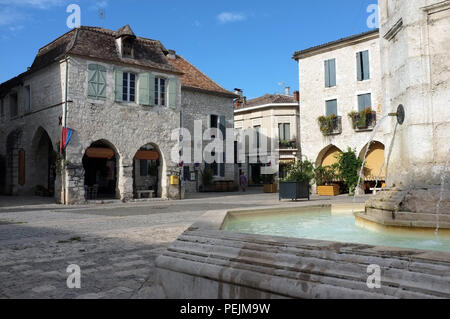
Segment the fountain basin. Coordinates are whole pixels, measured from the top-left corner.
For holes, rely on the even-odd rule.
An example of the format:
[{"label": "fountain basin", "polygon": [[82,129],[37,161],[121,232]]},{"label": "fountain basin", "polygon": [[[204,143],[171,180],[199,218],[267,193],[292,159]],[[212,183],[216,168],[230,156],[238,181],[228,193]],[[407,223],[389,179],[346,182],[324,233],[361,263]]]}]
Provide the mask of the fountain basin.
[{"label": "fountain basin", "polygon": [[[215,211],[205,214],[200,221],[192,226],[172,244],[164,254],[158,257],[156,261],[155,296],[161,298],[215,298],[224,299],[247,298],[450,298],[450,253],[445,252],[332,241],[245,233],[226,230],[235,218],[249,219],[264,216],[277,215],[307,214],[313,211],[319,214],[329,212],[331,216],[349,215],[348,206],[332,205],[334,206],[319,206],[280,208],[270,208],[254,210]],[[369,265],[378,265],[381,270],[381,289],[370,289],[367,284]]]}]

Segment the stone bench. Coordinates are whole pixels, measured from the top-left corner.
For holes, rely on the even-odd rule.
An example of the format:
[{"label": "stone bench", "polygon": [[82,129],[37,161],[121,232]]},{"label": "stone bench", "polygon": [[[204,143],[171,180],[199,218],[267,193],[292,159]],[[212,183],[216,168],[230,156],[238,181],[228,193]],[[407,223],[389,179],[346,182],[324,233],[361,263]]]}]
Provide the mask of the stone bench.
[{"label": "stone bench", "polygon": [[154,191],[152,190],[139,190],[138,189],[137,194],[138,199],[141,199],[143,194],[149,195],[148,196],[148,198],[153,198],[154,196]]}]

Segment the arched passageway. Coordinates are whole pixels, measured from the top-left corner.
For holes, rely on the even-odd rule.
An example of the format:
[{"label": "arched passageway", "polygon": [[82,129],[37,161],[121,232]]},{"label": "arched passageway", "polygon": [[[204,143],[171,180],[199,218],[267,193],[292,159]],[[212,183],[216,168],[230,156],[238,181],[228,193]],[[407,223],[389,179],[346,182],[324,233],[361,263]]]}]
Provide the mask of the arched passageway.
[{"label": "arched passageway", "polygon": [[86,149],[83,159],[83,167],[85,171],[84,186],[85,184],[85,196],[87,200],[104,199],[110,199],[119,198],[119,194],[117,186],[118,178],[118,168],[119,156],[114,146],[110,142],[103,140],[92,143],[90,147]]},{"label": "arched passageway", "polygon": [[330,145],[326,147],[318,154],[316,161],[316,167],[323,166],[321,167],[331,166],[339,161],[337,157],[343,152],[340,149],[333,145]]},{"label": "arched passageway", "polygon": [[31,179],[32,186],[36,195],[53,197],[55,194],[56,166],[56,153],[53,147],[52,142],[46,130],[41,127],[36,131],[32,143],[33,171]]},{"label": "arched passageway", "polygon": [[138,150],[135,155],[133,161],[133,188],[134,198],[145,198],[161,197],[162,190],[161,186],[162,174],[162,158],[161,153],[156,145],[149,143]]},{"label": "arched passageway", "polygon": [[[375,141],[370,144],[370,148],[367,154],[365,166],[364,171],[364,188],[365,192],[369,193],[371,188],[375,187],[379,188],[384,186],[386,178],[385,163],[385,146],[381,142]],[[365,154],[368,146],[368,143],[361,151],[359,155],[360,159],[363,160]]]}]

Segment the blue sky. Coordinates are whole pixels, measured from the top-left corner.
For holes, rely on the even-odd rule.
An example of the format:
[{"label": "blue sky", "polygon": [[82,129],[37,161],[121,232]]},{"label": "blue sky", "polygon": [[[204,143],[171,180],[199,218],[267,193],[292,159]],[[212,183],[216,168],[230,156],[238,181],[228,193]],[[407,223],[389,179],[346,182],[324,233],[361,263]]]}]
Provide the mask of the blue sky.
[{"label": "blue sky", "polygon": [[293,90],[298,88],[298,72],[296,62],[291,59],[294,52],[312,46],[369,30],[366,21],[370,14],[366,12],[368,6],[378,0],[302,0],[290,1],[248,0],[244,1],[226,0],[174,0],[168,1],[138,0],[0,0],[0,83],[24,71],[31,65],[38,49],[69,30],[66,24],[67,17],[66,8],[71,2],[81,6],[81,25],[103,26],[99,16],[99,8],[104,8],[105,14],[104,27],[115,30],[126,24],[130,24],[136,35],[160,40],[166,48],[175,50],[218,83],[224,87],[231,90],[236,87],[242,88],[247,97],[252,98],[268,93],[282,92],[285,84],[291,86]]}]

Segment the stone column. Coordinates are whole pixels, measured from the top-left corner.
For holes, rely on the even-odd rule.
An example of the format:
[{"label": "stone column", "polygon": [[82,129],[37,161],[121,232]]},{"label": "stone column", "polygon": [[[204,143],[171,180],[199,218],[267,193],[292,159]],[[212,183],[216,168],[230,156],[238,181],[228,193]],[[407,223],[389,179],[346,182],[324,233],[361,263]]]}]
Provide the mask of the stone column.
[{"label": "stone column", "polygon": [[65,182],[65,191],[66,203],[67,205],[82,204],[86,202],[85,197],[84,182],[84,178],[85,172],[82,164],[75,164],[69,163],[64,171],[66,179]]},{"label": "stone column", "polygon": [[126,159],[122,159],[119,165],[118,170],[119,171],[117,184],[119,195],[120,193],[120,199],[125,202],[133,199],[133,164],[132,160]]}]

